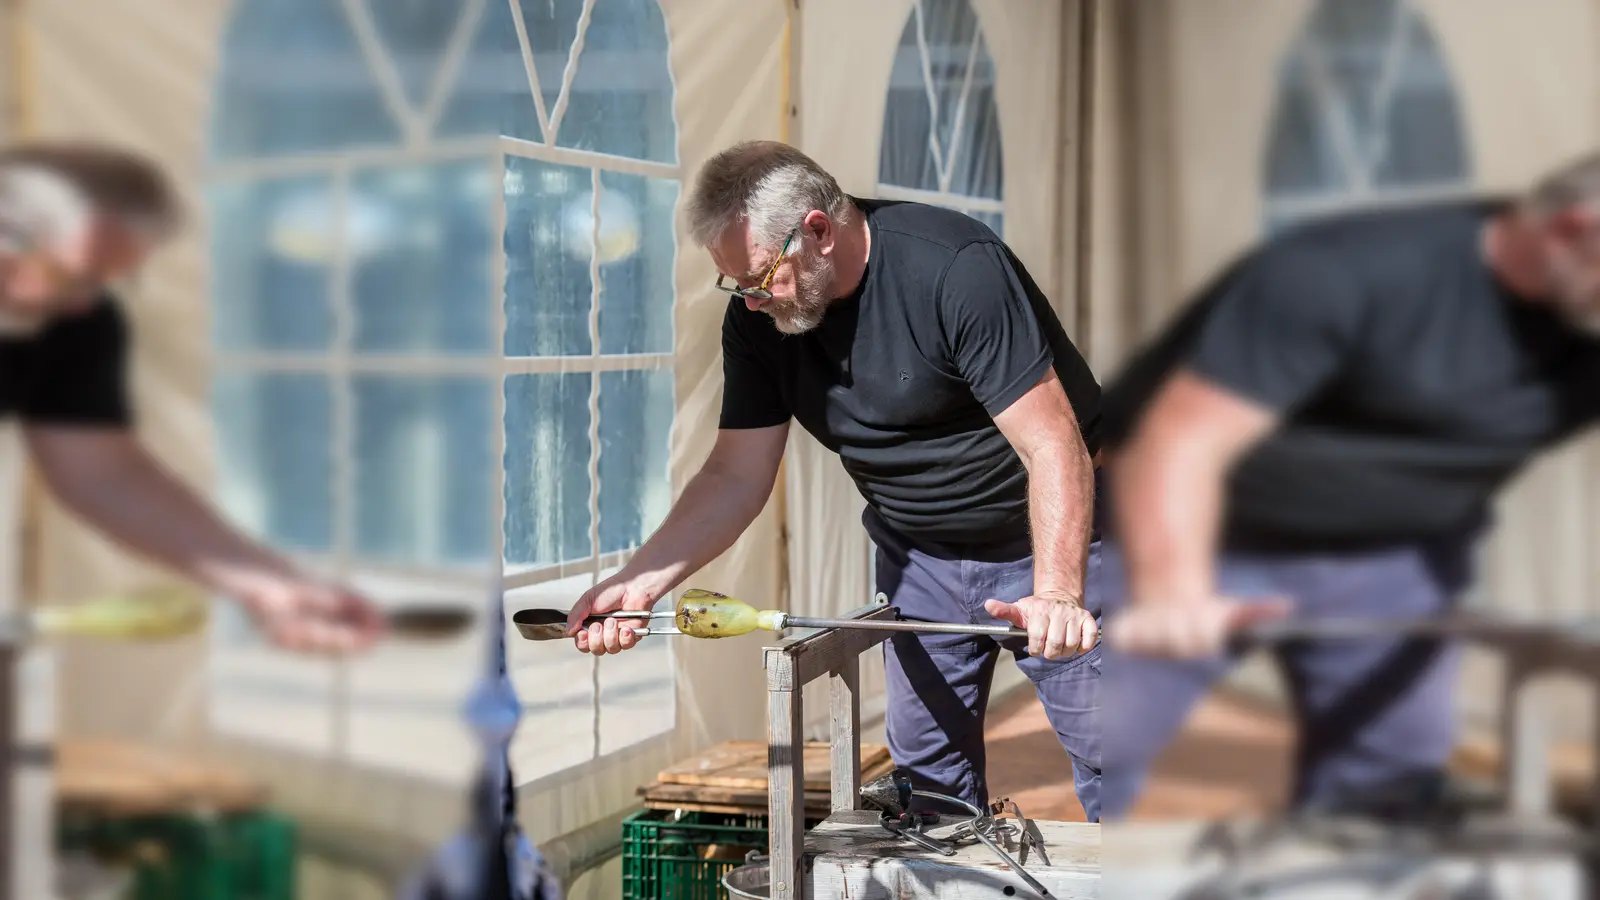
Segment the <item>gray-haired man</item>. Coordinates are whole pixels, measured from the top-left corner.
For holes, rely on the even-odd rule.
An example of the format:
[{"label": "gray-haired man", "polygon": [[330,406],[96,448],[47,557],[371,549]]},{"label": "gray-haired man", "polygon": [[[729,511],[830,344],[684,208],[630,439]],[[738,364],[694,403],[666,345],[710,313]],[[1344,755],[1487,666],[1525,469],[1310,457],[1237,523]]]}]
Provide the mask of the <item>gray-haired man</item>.
[{"label": "gray-haired man", "polygon": [[723,323],[725,382],[720,434],[709,458],[657,531],[622,571],[586,593],[571,613],[577,647],[599,654],[633,647],[635,635],[614,620],[582,631],[581,620],[592,611],[644,610],[728,547],[759,513],[771,492],[792,418],[838,455],[868,503],[863,522],[877,547],[877,585],[909,619],[966,622],[1005,620],[1029,630],[1029,640],[998,644],[989,638],[898,635],[887,644],[889,742],[896,763],[909,769],[917,786],[987,803],[982,715],[999,651],[1011,650],[1032,681],[1073,764],[1079,797],[1091,821],[1099,816],[1098,658],[1093,541],[1098,385],[1024,267],[991,231],[970,217],[931,206],[851,199],[817,163],[783,143],[752,142],[726,150],[705,164],[688,203],[693,236],[718,265],[718,287],[733,295]]},{"label": "gray-haired man", "polygon": [[370,645],[383,631],[383,619],[369,601],[349,591],[311,578],[231,529],[189,490],[163,470],[135,439],[127,380],[130,330],[106,284],[133,274],[177,225],[178,202],[163,173],[147,161],[117,149],[91,144],[45,143],[0,148],[0,414],[21,420],[30,456],[53,493],[77,514],[123,544],[241,602],[273,640],[286,648],[310,651],[360,650]]},{"label": "gray-haired man", "polygon": [[[1198,700],[1237,660],[1227,649],[1228,633],[1252,621],[1293,612],[1306,618],[1419,616],[1447,612],[1471,580],[1473,551],[1498,492],[1534,455],[1600,419],[1600,159],[1599,154],[1561,169],[1524,197],[1449,202],[1348,214],[1283,233],[1232,265],[1107,391],[1105,435],[1114,455],[1115,537],[1107,540],[1104,591],[1114,621],[1106,691],[1127,714],[1107,718],[1106,817],[1119,818],[1133,808],[1148,770]],[[1294,642],[1279,649],[1300,727],[1294,802],[1303,808],[1387,803],[1435,796],[1454,745],[1455,643],[1397,637],[1379,640]]]}]

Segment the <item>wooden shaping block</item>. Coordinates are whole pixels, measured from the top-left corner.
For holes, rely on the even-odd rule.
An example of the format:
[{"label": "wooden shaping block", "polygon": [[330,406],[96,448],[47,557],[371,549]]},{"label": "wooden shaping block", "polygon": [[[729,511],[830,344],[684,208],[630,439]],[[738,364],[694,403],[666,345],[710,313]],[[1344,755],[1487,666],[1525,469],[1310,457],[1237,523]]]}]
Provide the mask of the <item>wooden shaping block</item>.
[{"label": "wooden shaping block", "polygon": [[[952,857],[943,856],[887,834],[878,825],[878,814],[866,810],[835,813],[806,835],[805,852],[810,862],[806,897],[863,900],[991,900],[1007,896],[1032,897],[1036,895],[1019,876],[982,844],[962,845]],[[1024,867],[1058,900],[1100,899],[1100,825],[1035,820],[1044,839],[1051,866],[1045,866],[1031,853]],[[952,817],[928,831],[931,837],[942,838],[958,828],[960,820]]]},{"label": "wooden shaping block", "polygon": [[[766,791],[768,784],[768,748],[765,743],[754,741],[729,741],[711,748],[705,752],[661,771],[657,780],[664,784],[699,785],[721,788]],[[830,791],[830,745],[825,742],[807,742],[804,753],[805,790]],[[861,762],[864,781],[869,780],[868,771],[886,772],[884,765],[890,761],[888,746],[864,743],[861,747]]]}]

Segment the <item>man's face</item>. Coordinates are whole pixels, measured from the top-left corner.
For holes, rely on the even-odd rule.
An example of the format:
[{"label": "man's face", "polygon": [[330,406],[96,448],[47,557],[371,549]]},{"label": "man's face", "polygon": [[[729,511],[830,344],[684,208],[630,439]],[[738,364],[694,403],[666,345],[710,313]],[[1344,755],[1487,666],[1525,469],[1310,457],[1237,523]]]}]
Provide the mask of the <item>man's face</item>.
[{"label": "man's face", "polygon": [[1600,330],[1600,216],[1594,210],[1576,209],[1548,217],[1540,226],[1540,236],[1546,273],[1551,289],[1551,300],[1568,319],[1590,331]]},{"label": "man's face", "polygon": [[133,275],[143,264],[152,250],[151,241],[137,233],[109,222],[102,222],[82,233],[43,245],[24,248],[0,267],[0,309],[13,324],[30,323],[41,326],[54,316],[78,313],[88,308],[110,282]]},{"label": "man's face", "polygon": [[799,334],[817,327],[834,299],[835,267],[831,256],[817,252],[815,238],[804,225],[797,230],[785,255],[779,260],[780,246],[764,246],[753,241],[746,223],[742,223],[723,234],[708,250],[719,272],[742,288],[765,287],[772,295],[771,299],[744,298],[748,309],[761,311],[772,317],[777,328],[786,334]]}]

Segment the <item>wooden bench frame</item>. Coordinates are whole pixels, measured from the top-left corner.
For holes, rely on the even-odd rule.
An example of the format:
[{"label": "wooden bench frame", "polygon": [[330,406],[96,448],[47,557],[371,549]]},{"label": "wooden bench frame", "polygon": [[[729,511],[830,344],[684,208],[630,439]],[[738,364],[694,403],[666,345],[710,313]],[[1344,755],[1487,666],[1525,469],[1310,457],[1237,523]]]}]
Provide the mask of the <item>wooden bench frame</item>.
[{"label": "wooden bench frame", "polygon": [[[768,693],[768,747],[770,856],[773,886],[770,900],[804,900],[804,846],[805,830],[804,767],[805,723],[803,691],[807,684],[825,677],[830,680],[830,737],[831,809],[835,812],[858,808],[861,784],[859,656],[888,639],[890,632],[848,629],[826,629],[800,634],[763,649]],[[893,618],[895,611],[880,602],[848,613],[845,618]]]}]

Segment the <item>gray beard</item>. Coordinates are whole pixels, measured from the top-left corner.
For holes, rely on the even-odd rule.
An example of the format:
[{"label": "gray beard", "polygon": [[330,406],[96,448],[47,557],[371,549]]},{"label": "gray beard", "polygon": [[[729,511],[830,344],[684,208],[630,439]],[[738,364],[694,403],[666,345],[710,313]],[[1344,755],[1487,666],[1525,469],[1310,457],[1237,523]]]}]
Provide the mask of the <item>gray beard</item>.
[{"label": "gray beard", "polygon": [[766,309],[780,332],[791,335],[803,334],[819,326],[832,302],[827,296],[833,281],[833,268],[831,264],[823,264],[814,269],[797,272],[796,298],[788,303]]}]

